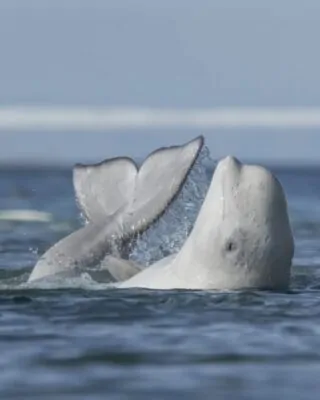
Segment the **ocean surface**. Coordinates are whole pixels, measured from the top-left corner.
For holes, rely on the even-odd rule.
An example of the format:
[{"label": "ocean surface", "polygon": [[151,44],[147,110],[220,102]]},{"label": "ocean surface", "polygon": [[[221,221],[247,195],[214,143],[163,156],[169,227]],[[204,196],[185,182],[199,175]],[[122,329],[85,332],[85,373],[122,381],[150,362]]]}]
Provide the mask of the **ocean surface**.
[{"label": "ocean surface", "polygon": [[[71,168],[0,166],[0,399],[7,399],[144,399],[281,399],[319,399],[320,388],[320,167],[272,167],[285,188],[296,245],[291,288],[288,292],[278,293],[255,291],[236,292],[119,290],[109,289],[86,274],[63,281],[49,281],[33,286],[25,283],[40,254],[61,238],[80,226],[82,222],[74,200]],[[205,193],[214,166],[206,153],[202,154],[182,193],[160,221],[139,239],[131,254],[132,258],[147,264],[178,249],[191,227]],[[23,221],[8,210],[34,210],[46,213],[34,216],[32,221]]]}]

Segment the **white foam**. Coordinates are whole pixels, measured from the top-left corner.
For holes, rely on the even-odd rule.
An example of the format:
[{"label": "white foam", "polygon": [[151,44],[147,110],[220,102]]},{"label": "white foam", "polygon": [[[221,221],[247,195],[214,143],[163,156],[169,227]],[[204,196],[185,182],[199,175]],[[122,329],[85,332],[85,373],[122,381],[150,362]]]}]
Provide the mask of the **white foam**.
[{"label": "white foam", "polygon": [[56,275],[50,276],[31,282],[25,281],[27,282],[20,283],[19,288],[24,289],[47,289],[51,290],[56,289],[73,289],[96,290],[105,290],[111,288],[115,286],[114,284],[102,283],[97,282],[91,278],[90,274],[83,272],[73,276],[63,276]]},{"label": "white foam", "polygon": [[2,106],[0,110],[0,132],[19,131],[61,130],[66,131],[99,131],[153,128],[197,128],[202,129],[219,128],[320,128],[320,107],[272,108],[251,107],[247,108],[239,107],[203,109],[170,109],[136,108],[88,107],[67,107],[23,106],[8,107]]},{"label": "white foam", "polygon": [[50,213],[38,211],[36,210],[30,210],[18,209],[16,210],[13,209],[9,210],[0,210],[0,220],[8,221],[23,222],[49,222],[52,220],[52,216]]}]

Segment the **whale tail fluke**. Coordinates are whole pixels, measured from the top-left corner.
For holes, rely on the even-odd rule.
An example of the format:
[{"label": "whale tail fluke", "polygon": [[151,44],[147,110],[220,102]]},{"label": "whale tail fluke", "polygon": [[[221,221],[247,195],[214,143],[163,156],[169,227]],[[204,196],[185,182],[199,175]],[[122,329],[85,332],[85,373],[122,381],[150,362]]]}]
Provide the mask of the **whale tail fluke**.
[{"label": "whale tail fluke", "polygon": [[134,191],[137,168],[135,164],[131,159],[125,157],[109,159],[97,164],[88,165],[80,164],[76,164],[73,170],[73,181],[77,203],[87,220],[91,222],[99,222],[111,216],[120,209],[125,206],[133,195]]},{"label": "whale tail fluke", "polygon": [[187,176],[198,156],[203,144],[203,137],[201,136],[183,145],[158,149],[147,157],[139,169],[132,159],[123,157],[106,160],[98,164],[87,165],[77,164],[73,171],[73,180],[77,201],[86,218],[92,222],[99,222],[113,215],[121,216],[123,227],[126,232],[122,232],[123,236],[132,234],[145,229],[164,212],[167,207],[180,191]]},{"label": "whale tail fluke", "polygon": [[[126,243],[130,243],[136,234],[148,228],[152,222],[159,218],[180,191],[187,176],[198,156],[203,144],[203,138],[199,137],[183,145],[159,149],[148,156],[140,168],[129,158],[117,158],[106,160],[98,164],[88,165],[75,165],[73,172],[73,180],[75,193],[78,204],[89,224],[61,240],[48,250],[40,259],[34,268],[30,276],[29,281],[66,271],[78,269],[85,270],[100,263],[106,255],[116,255],[121,258],[127,255]],[[116,281],[126,279],[139,271],[139,267],[131,262],[121,262],[114,257],[105,260],[109,267],[100,269],[107,279]]]},{"label": "whale tail fluke", "polygon": [[167,148],[161,148],[155,151],[148,156],[140,168],[137,179],[135,188],[134,197],[131,202],[128,211],[128,223],[140,230],[146,229],[151,223],[162,215],[170,204],[180,192],[182,187],[202,148],[204,141],[203,136],[199,137],[181,146],[174,146]]}]

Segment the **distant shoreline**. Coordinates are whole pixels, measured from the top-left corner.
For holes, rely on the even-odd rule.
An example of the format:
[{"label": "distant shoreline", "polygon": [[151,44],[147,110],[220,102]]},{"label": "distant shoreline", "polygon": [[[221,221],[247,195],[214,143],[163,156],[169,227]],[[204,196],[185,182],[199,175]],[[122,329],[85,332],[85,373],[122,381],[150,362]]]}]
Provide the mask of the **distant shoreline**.
[{"label": "distant shoreline", "polygon": [[45,106],[0,106],[0,131],[38,131],[52,130],[57,131],[96,131],[161,128],[197,128],[201,129],[222,128],[276,128],[280,129],[295,128],[320,128],[320,107],[272,107],[268,108],[260,107],[221,107],[201,109],[176,109],[137,107],[123,107]]}]

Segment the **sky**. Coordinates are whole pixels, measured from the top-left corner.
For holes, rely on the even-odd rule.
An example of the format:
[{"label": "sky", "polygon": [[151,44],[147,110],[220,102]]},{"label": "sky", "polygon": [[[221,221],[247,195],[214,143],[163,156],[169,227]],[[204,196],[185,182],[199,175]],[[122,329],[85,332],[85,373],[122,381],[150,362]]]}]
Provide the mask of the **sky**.
[{"label": "sky", "polygon": [[[320,162],[320,84],[319,21],[320,3],[316,0],[241,0],[105,0],[0,0],[0,159],[4,162],[54,162],[61,163],[82,162],[119,155],[142,156],[159,146],[181,143],[200,134],[204,135],[213,157],[218,158],[230,153],[249,159],[282,162]],[[290,111],[291,123],[284,124],[275,119],[256,124],[256,118],[262,110],[283,113]],[[161,112],[160,120],[138,125],[134,121],[142,110],[152,113]],[[117,112],[117,125],[100,123],[95,112]],[[228,111],[222,122],[217,124],[203,117],[202,112],[218,113],[222,110]],[[244,124],[229,124],[232,114],[251,111]],[[169,112],[175,116],[182,112],[184,116],[178,123],[166,122],[161,118]],[[190,123],[189,114],[200,115],[201,123]],[[309,110],[315,110],[317,123],[310,124]],[[79,116],[84,115],[87,109],[93,112],[85,124]],[[302,111],[304,117],[297,122],[296,116]],[[27,123],[31,115],[33,123]]]}]

